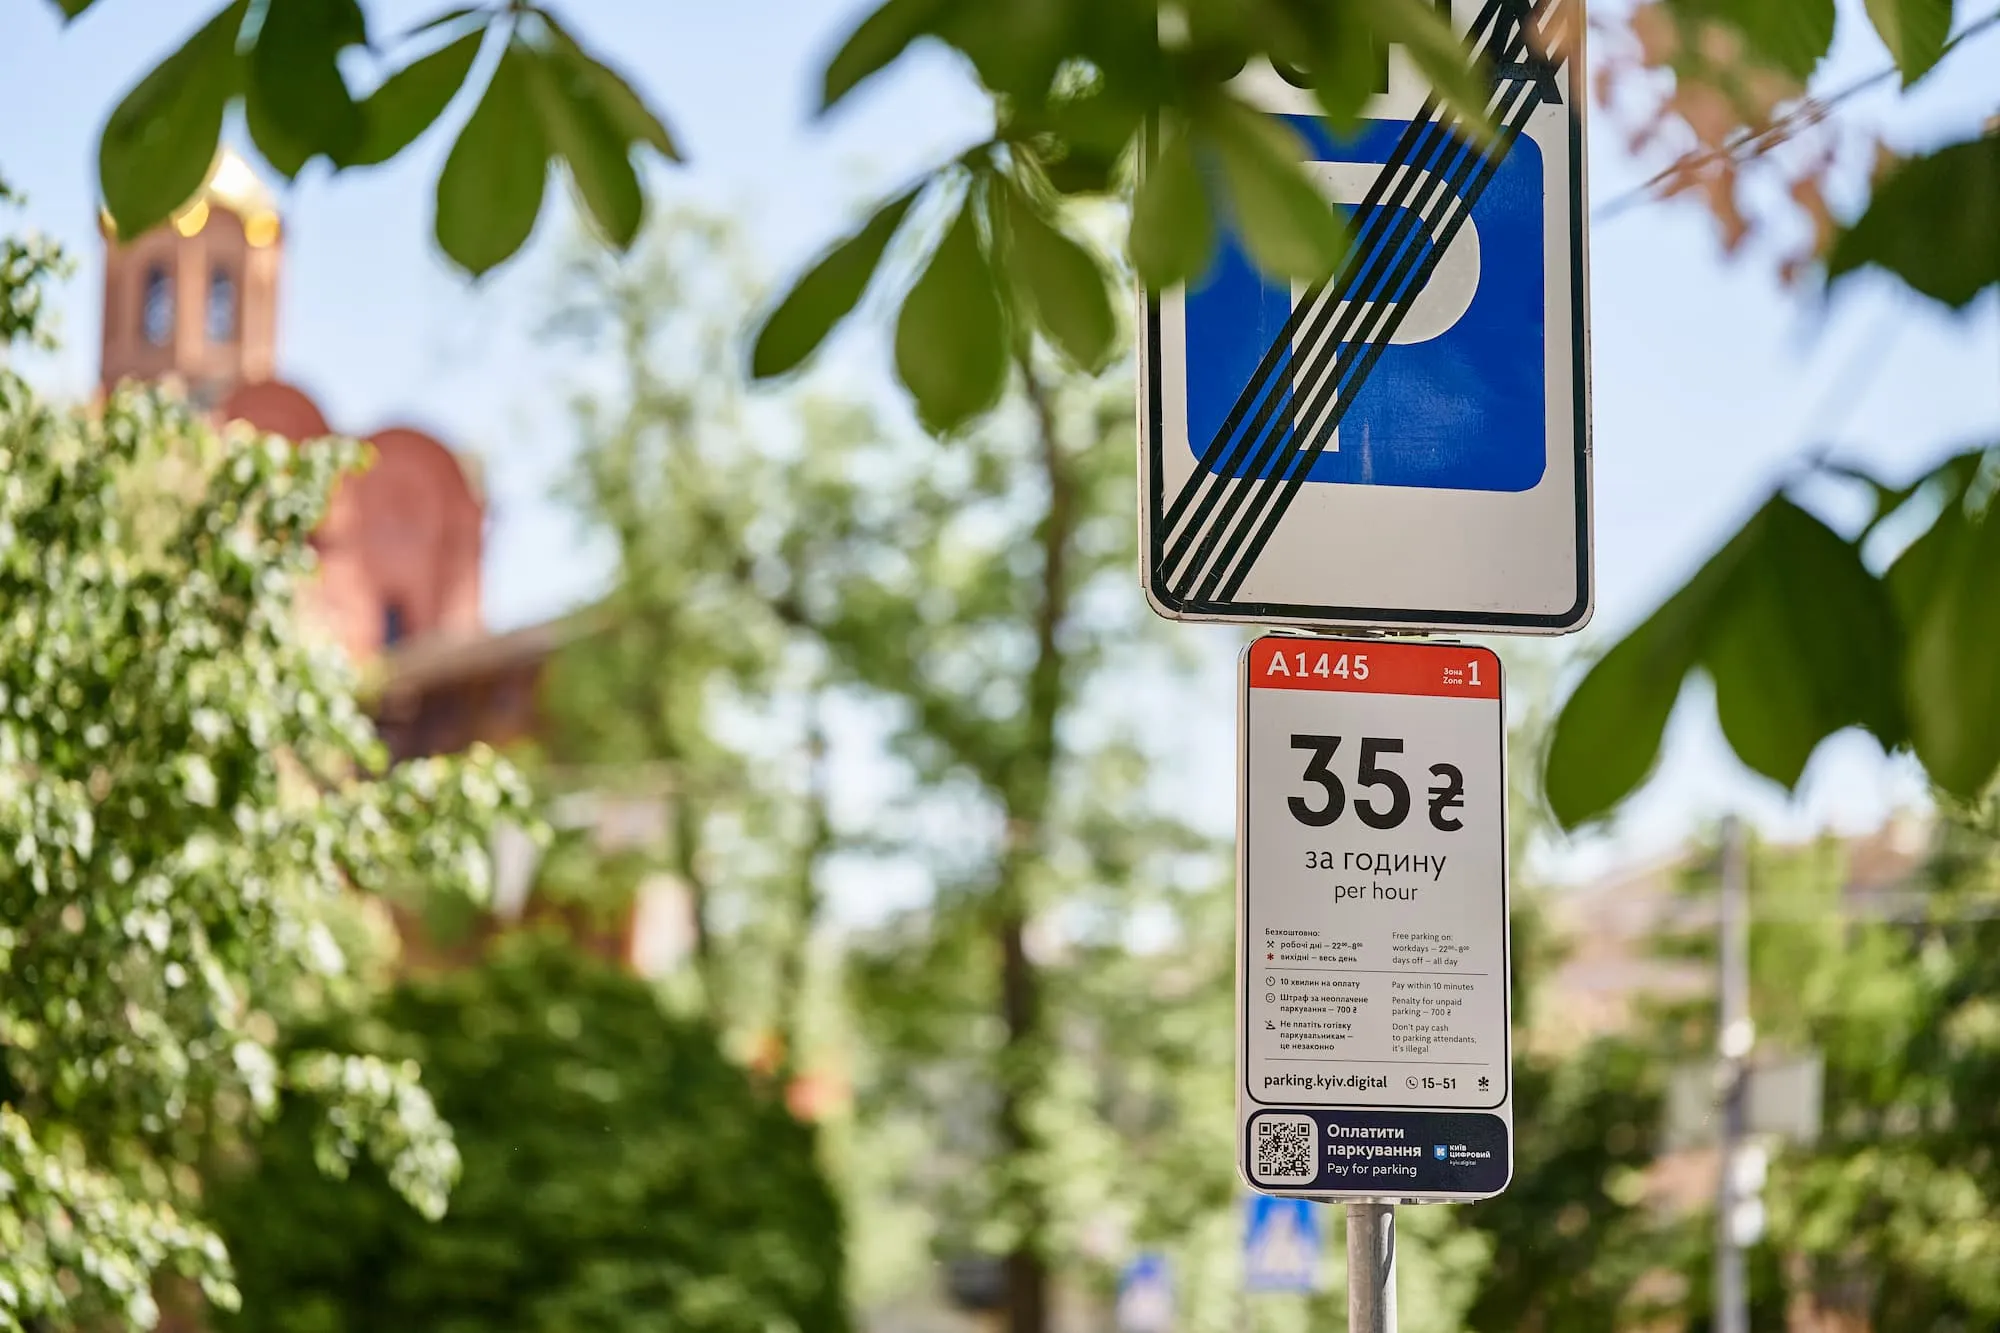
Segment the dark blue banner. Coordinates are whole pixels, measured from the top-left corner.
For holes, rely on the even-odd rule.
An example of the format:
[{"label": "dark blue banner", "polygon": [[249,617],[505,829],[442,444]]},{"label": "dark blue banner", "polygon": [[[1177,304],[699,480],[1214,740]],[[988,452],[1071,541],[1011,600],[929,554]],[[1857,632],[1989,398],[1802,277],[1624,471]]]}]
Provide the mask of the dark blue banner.
[{"label": "dark blue banner", "polygon": [[1301,1107],[1257,1110],[1246,1125],[1244,1171],[1253,1187],[1285,1192],[1392,1196],[1400,1194],[1449,1194],[1483,1198],[1503,1191],[1511,1175],[1510,1129],[1498,1115],[1476,1112],[1339,1110]]}]

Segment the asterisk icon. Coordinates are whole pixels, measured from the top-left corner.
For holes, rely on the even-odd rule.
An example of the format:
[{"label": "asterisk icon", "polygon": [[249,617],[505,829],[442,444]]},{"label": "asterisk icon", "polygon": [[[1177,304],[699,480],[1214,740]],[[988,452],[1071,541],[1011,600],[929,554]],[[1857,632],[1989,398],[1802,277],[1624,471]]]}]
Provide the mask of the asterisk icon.
[{"label": "asterisk icon", "polygon": [[1275,953],[1267,953],[1267,961],[1275,959]]}]

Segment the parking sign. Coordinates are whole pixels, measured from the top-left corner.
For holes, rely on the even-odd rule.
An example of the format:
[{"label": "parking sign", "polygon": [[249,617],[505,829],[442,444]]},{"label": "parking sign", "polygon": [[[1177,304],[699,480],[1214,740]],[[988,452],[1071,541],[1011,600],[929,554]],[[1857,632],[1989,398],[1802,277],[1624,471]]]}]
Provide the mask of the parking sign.
[{"label": "parking sign", "polygon": [[1188,287],[1164,293],[1146,309],[1141,371],[1142,553],[1148,598],[1174,619],[1561,633],[1581,628],[1592,612],[1581,60],[1534,27],[1543,11],[1500,0],[1459,0],[1456,21],[1498,75],[1492,111],[1501,133],[1483,146],[1464,136],[1399,55],[1357,129],[1341,133],[1320,115],[1311,93],[1262,65],[1245,72],[1236,90],[1293,129],[1329,207],[1348,214],[1353,245],[1342,271],[1322,287],[1297,287],[1262,276],[1226,228],[1208,272]]},{"label": "parking sign", "polygon": [[1244,653],[1239,797],[1239,1157],[1246,1183],[1263,1192],[1320,1197],[1474,1199],[1500,1193],[1511,1175],[1511,1091],[1505,766],[1500,661],[1490,650],[1463,645],[1269,636],[1257,639]]}]

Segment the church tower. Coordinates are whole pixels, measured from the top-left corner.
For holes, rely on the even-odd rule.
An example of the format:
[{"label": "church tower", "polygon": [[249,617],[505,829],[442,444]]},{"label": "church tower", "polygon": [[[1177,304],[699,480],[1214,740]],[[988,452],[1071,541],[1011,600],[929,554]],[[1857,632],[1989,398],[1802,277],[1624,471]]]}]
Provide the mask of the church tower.
[{"label": "church tower", "polygon": [[275,372],[276,301],[283,237],[275,197],[244,158],[224,148],[200,191],[164,225],[136,238],[118,238],[107,214],[100,216],[106,243],[100,385],[108,390],[123,379],[179,382],[197,406],[213,410],[237,387],[270,380]]}]

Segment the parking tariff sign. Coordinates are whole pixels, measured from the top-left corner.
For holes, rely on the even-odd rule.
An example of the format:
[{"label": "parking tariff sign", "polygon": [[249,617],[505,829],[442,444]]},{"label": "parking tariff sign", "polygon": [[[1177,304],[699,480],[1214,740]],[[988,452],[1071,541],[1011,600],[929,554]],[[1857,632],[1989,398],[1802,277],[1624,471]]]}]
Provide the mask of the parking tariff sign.
[{"label": "parking tariff sign", "polygon": [[1256,639],[1244,653],[1241,697],[1238,855],[1239,1167],[1252,1189],[1285,1196],[1468,1200],[1501,1193],[1511,1176],[1511,1077],[1505,749],[1500,660],[1488,649],[1455,644],[1269,636]]}]

